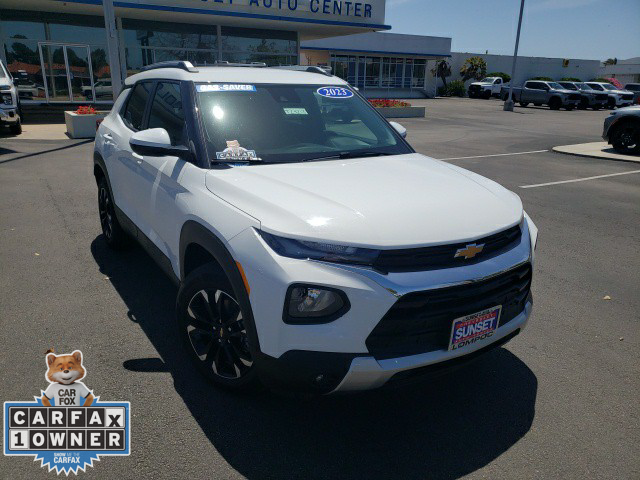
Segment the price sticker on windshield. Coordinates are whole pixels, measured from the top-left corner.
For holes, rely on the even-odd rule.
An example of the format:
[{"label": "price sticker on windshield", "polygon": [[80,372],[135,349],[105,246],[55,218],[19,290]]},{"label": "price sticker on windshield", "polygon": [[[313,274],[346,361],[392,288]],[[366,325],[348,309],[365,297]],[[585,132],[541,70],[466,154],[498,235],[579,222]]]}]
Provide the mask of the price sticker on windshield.
[{"label": "price sticker on windshield", "polygon": [[328,98],[333,98],[344,99],[353,97],[354,93],[350,90],[346,88],[340,87],[330,86],[322,87],[317,90],[317,93],[321,96]]}]

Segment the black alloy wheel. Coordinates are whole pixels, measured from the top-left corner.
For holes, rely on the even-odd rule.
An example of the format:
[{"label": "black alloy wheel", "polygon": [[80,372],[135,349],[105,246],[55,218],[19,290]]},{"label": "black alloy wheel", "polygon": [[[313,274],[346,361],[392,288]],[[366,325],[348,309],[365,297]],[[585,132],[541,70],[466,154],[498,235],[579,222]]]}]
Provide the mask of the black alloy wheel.
[{"label": "black alloy wheel", "polygon": [[258,383],[247,329],[246,317],[227,280],[211,263],[198,268],[188,275],[178,293],[177,312],[179,334],[190,358],[201,373],[209,380],[216,384],[232,389],[243,390],[255,387]]},{"label": "black alloy wheel", "polygon": [[623,154],[640,154],[640,121],[628,121],[617,127],[612,136],[611,143],[616,151]]},{"label": "black alloy wheel", "polygon": [[103,176],[98,183],[98,202],[99,218],[103,234],[107,243],[110,248],[117,250],[125,248],[130,244],[129,237],[120,225],[116,216],[114,205],[110,190],[106,180]]}]

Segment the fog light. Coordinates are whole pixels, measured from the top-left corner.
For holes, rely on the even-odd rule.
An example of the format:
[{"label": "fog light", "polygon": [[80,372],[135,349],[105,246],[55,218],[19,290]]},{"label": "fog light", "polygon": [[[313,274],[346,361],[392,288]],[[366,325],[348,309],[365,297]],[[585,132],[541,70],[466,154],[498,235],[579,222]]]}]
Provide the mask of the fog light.
[{"label": "fog light", "polygon": [[338,290],[325,287],[301,285],[292,285],[288,290],[285,303],[284,316],[284,322],[289,323],[302,324],[327,323],[334,320],[346,312],[349,308],[349,304],[345,294]]}]

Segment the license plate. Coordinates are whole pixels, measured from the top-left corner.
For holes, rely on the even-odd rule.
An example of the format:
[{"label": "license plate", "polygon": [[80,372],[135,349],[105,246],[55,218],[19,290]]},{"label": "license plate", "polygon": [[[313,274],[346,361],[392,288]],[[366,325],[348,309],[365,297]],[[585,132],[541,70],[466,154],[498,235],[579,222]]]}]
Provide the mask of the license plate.
[{"label": "license plate", "polygon": [[476,342],[493,336],[498,326],[501,310],[501,305],[491,308],[456,319],[453,322],[448,351],[455,350],[472,344]]}]

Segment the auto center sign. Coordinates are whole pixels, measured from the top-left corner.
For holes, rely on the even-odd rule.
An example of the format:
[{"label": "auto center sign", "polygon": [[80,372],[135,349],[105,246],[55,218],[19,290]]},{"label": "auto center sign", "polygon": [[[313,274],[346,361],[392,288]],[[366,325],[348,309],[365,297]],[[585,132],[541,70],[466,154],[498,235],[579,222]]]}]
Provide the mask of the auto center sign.
[{"label": "auto center sign", "polygon": [[149,1],[139,0],[139,5],[161,5],[178,10],[182,7],[186,10],[205,10],[218,11],[223,15],[227,12],[232,15],[263,18],[276,17],[308,19],[312,21],[323,20],[337,22],[369,24],[375,25],[384,23],[385,13],[385,0],[196,0],[180,0],[176,1],[166,0],[153,0]]}]

